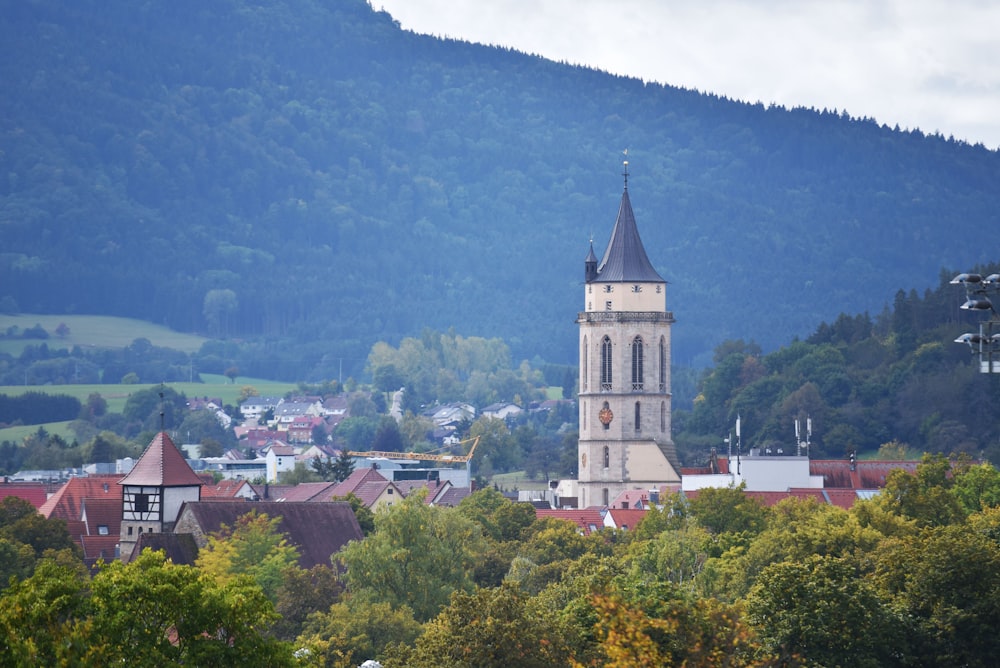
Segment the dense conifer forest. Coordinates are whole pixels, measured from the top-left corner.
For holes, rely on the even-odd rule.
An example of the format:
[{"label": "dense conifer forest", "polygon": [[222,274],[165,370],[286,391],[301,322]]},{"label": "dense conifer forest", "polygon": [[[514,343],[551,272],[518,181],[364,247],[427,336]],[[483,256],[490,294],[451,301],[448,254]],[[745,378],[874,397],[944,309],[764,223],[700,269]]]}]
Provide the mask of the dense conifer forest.
[{"label": "dense conifer forest", "polygon": [[932,287],[940,270],[957,271],[997,259],[981,235],[998,221],[1000,154],[914,129],[902,131],[836,110],[786,109],[626,78],[511,51],[409,33],[361,0],[305,0],[154,3],[35,0],[7,7],[0,29],[0,72],[6,87],[0,102],[0,307],[5,312],[120,314],[248,344],[260,376],[298,380],[360,374],[375,341],[398,342],[429,328],[504,339],[516,360],[537,358],[564,365],[575,361],[575,315],[581,305],[582,262],[591,236],[599,249],[610,233],[621,190],[621,150],[629,147],[631,193],[641,234],[657,270],[669,281],[668,304],[676,315],[674,361],[704,367],[720,342],[742,338],[770,351],[845,313],[880,312],[900,289]]}]

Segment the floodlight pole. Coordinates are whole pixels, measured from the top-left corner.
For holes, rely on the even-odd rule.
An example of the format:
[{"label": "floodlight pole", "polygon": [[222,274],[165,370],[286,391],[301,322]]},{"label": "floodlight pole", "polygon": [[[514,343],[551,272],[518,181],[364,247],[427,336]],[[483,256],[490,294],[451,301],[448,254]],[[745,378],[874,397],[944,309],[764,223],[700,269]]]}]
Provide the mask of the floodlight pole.
[{"label": "floodlight pole", "polygon": [[[964,286],[967,301],[960,307],[964,310],[989,311],[988,319],[980,321],[979,326],[978,340],[970,340],[971,334],[965,334],[955,341],[967,343],[974,354],[978,356],[980,373],[1000,373],[1000,314],[994,306],[990,295],[1000,295],[1000,274],[992,274],[986,277],[973,273],[961,273],[949,282]],[[994,339],[995,334],[998,338]]]}]

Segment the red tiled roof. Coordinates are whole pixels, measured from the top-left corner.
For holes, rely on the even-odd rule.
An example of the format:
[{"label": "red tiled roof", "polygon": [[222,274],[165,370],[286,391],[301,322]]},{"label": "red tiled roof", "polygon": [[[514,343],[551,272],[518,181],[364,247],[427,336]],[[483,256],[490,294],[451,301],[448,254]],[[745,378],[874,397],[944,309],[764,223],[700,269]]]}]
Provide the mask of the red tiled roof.
[{"label": "red tiled roof", "polygon": [[46,518],[57,518],[67,520],[80,520],[82,516],[83,503],[84,499],[114,499],[120,506],[122,499],[122,489],[118,483],[120,476],[116,475],[99,475],[71,478],[39,508],[39,512]]},{"label": "red tiled roof", "polygon": [[10,496],[21,498],[29,502],[37,509],[41,507],[47,499],[46,485],[42,483],[0,483],[0,502]]},{"label": "red tiled roof", "polygon": [[[637,524],[644,518],[647,512],[647,510],[637,509],[608,508],[608,515],[611,519],[612,525],[617,528],[634,529]],[[606,522],[604,526],[608,526]]]},{"label": "red tiled roof", "polygon": [[373,468],[364,468],[353,472],[348,478],[334,487],[327,498],[336,497],[346,497],[349,493],[353,493],[368,507],[375,503],[383,493],[392,483]]},{"label": "red tiled roof", "polygon": [[827,489],[823,491],[830,504],[834,505],[847,510],[851,509],[859,497],[856,490],[850,489]]},{"label": "red tiled roof", "polygon": [[202,487],[201,494],[202,500],[209,500],[215,498],[235,498],[242,487],[249,484],[246,480],[226,479],[222,479],[217,483],[213,481],[207,483]]},{"label": "red tiled roof", "polygon": [[[813,499],[819,503],[833,505],[850,510],[858,496],[856,491],[851,489],[792,488],[786,491],[743,491],[746,497],[760,500],[766,507],[772,507],[786,498]],[[690,490],[683,493],[687,499],[696,499],[701,490]]]},{"label": "red tiled roof", "polygon": [[425,504],[430,505],[436,502],[439,496],[443,495],[451,484],[449,481],[430,480],[422,479],[420,480],[399,480],[394,483],[404,497],[410,495],[415,489],[427,489],[428,491],[424,500]]},{"label": "red tiled roof", "polygon": [[602,516],[600,510],[595,508],[579,509],[542,509],[536,508],[536,518],[544,518],[548,517],[572,522],[582,529],[585,534],[589,534],[593,531],[601,529],[604,525]]},{"label": "red tiled roof", "polygon": [[84,553],[84,560],[89,566],[93,566],[100,558],[109,563],[118,557],[117,548],[121,537],[117,533],[113,535],[87,535],[81,536],[79,541]]},{"label": "red tiled roof", "polygon": [[84,498],[83,503],[83,512],[85,516],[86,528],[87,535],[92,536],[99,535],[99,527],[103,526],[107,528],[108,535],[112,535],[117,539],[120,535],[120,528],[122,517],[122,503],[121,499],[103,498]]},{"label": "red tiled roof", "polygon": [[331,495],[330,493],[337,484],[333,482],[316,482],[312,483],[300,483],[285,490],[280,497],[272,493],[272,500],[286,502],[305,502],[312,501],[329,500]]},{"label": "red tiled roof", "polygon": [[120,485],[142,485],[172,487],[179,486],[201,486],[202,482],[188,464],[184,457],[166,433],[161,431],[157,434],[135,465],[131,472],[121,479]]},{"label": "red tiled roof", "polygon": [[916,461],[878,461],[872,460],[856,461],[855,470],[851,471],[850,461],[845,460],[810,460],[810,475],[823,476],[825,488],[867,489],[871,490],[884,488],[887,475],[893,470],[902,469],[914,475],[920,462]]}]

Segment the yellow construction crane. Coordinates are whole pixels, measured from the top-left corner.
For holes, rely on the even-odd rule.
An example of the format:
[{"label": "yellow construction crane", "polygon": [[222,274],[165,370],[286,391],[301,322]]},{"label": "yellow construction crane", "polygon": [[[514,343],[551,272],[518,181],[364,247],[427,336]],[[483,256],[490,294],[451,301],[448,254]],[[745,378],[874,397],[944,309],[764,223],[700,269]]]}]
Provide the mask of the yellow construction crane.
[{"label": "yellow construction crane", "polygon": [[447,463],[463,463],[467,464],[472,460],[480,437],[460,441],[459,446],[472,441],[472,444],[467,455],[442,454],[407,452],[365,451],[348,451],[348,455],[355,457],[394,459],[401,459]]}]

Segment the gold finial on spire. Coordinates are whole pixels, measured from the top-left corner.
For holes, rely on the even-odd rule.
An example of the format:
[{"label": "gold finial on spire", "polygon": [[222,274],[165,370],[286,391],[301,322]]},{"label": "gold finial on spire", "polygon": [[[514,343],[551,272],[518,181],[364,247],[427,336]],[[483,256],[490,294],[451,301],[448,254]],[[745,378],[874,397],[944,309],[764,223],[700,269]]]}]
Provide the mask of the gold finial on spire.
[{"label": "gold finial on spire", "polygon": [[625,158],[623,162],[624,170],[623,174],[624,178],[624,186],[627,191],[628,179],[628,168],[629,162],[627,158],[628,154],[628,150],[627,148],[623,150],[623,154]]}]

